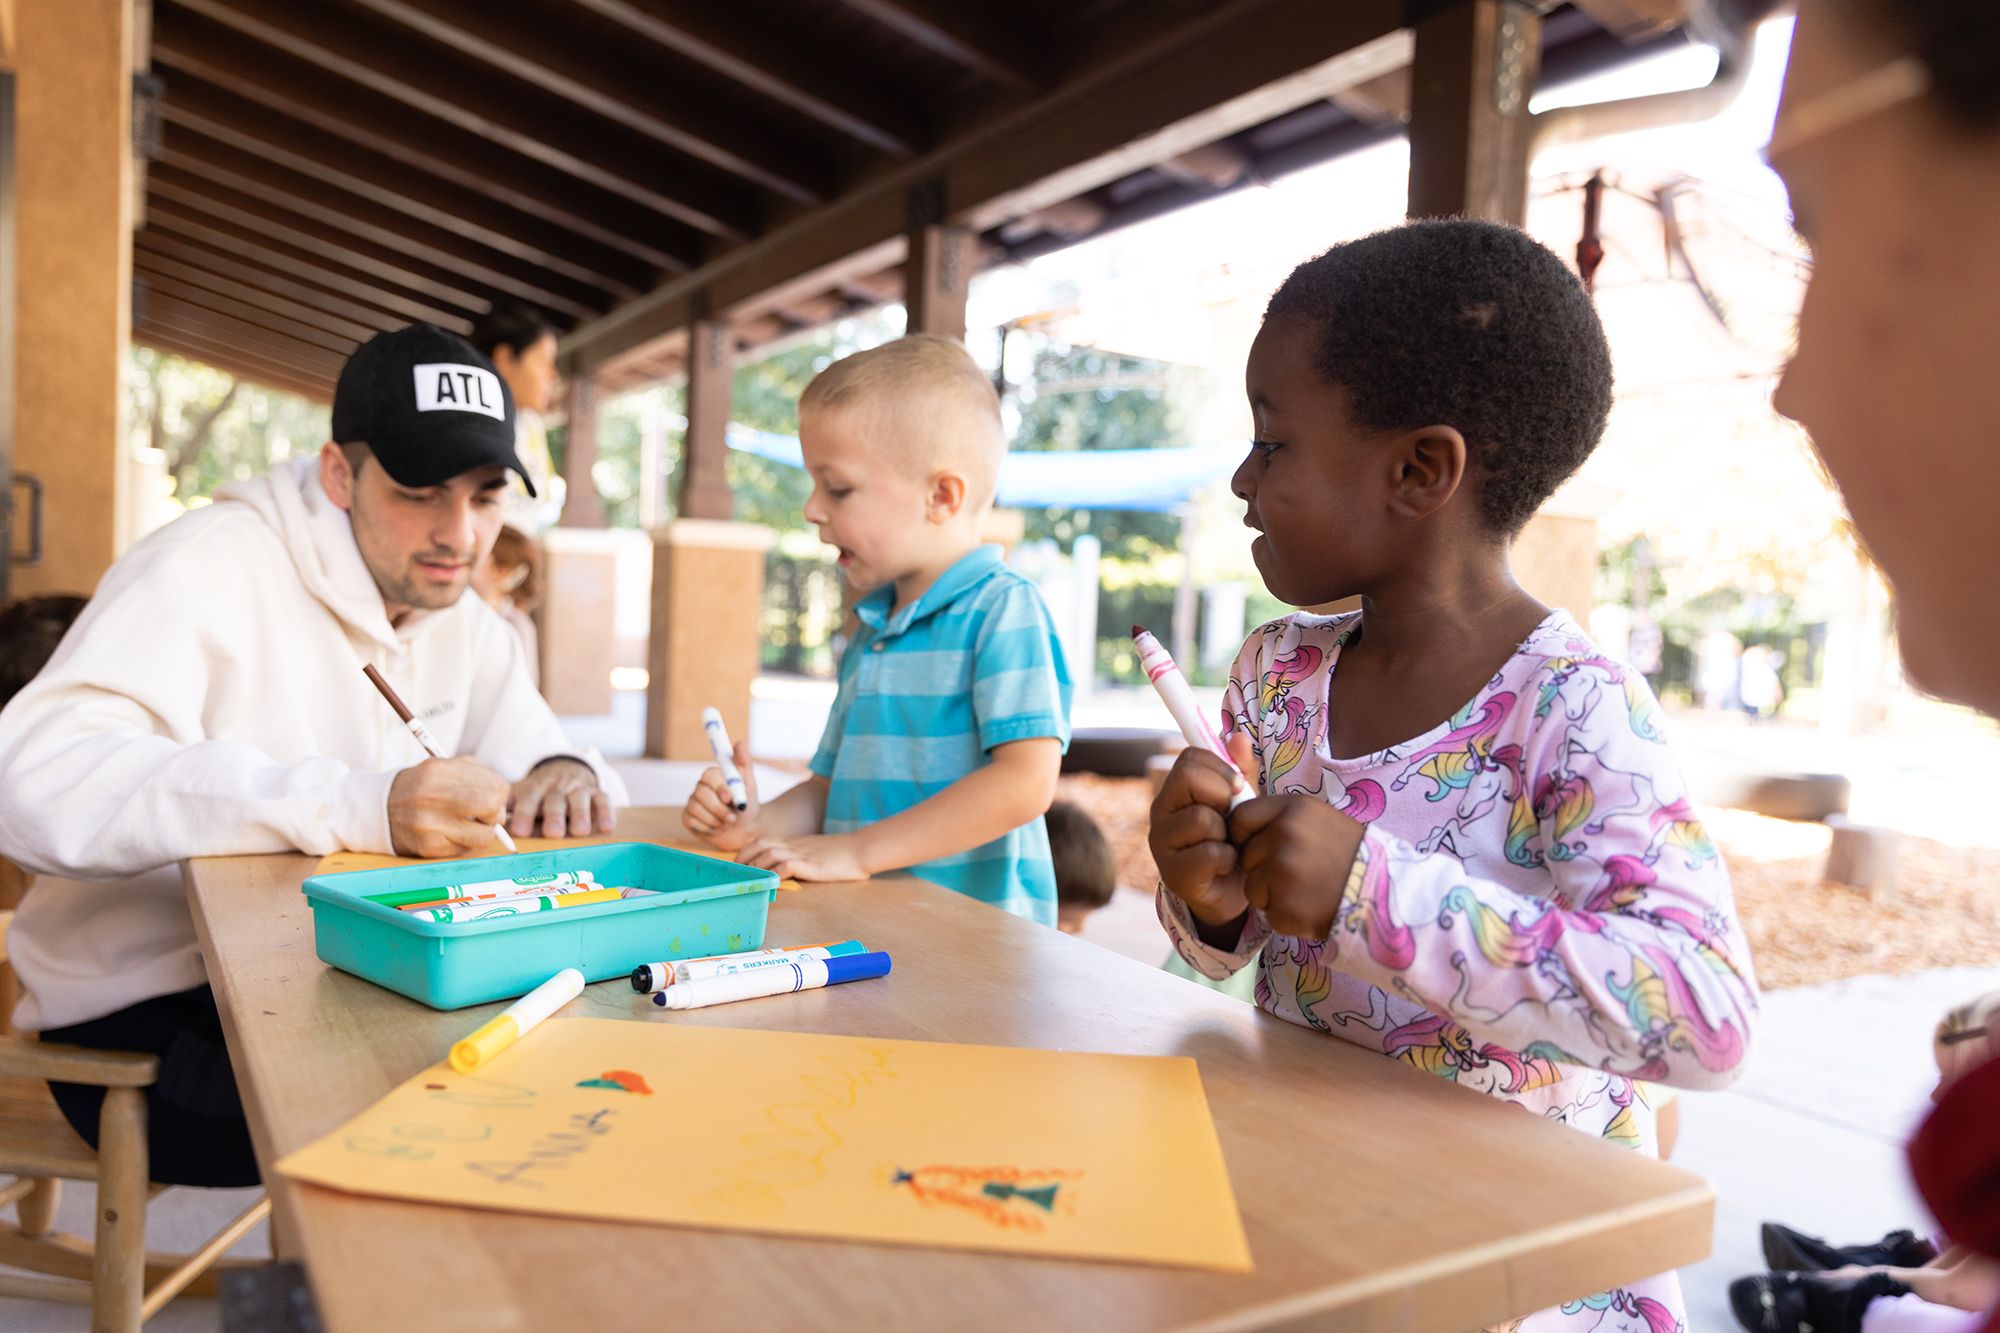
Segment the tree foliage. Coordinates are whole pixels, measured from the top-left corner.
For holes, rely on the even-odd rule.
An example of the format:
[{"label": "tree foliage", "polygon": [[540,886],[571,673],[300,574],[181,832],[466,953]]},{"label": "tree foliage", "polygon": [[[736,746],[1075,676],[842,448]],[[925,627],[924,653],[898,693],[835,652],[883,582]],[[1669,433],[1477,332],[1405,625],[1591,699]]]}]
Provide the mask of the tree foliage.
[{"label": "tree foliage", "polygon": [[[1043,339],[1033,352],[1031,378],[1010,393],[1010,404],[1020,418],[1011,443],[1015,450],[1064,452],[1170,447],[1186,443],[1182,402],[1200,377],[1189,369],[1086,347],[1078,348]],[[1067,552],[1076,536],[1089,531],[1099,537],[1107,557],[1143,561],[1177,550],[1181,525],[1175,515],[1135,511],[1052,507],[1027,514],[1026,539],[1052,538]]]},{"label": "tree foliage", "polygon": [[126,378],[128,440],[133,449],[158,449],[174,486],[174,498],[183,505],[209,497],[220,485],[262,474],[276,461],[316,451],[328,436],[328,407],[233,376],[227,372],[170,354],[136,346],[129,350]]}]

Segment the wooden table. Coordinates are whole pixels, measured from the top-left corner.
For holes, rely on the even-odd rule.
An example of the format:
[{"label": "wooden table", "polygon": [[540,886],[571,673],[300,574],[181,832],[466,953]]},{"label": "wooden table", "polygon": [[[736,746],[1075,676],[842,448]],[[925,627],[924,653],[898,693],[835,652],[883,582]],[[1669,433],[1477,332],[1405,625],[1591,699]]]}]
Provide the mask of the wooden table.
[{"label": "wooden table", "polygon": [[[284,1247],[306,1259],[321,1312],[331,1330],[661,1327],[1244,1328],[1296,1322],[1329,1329],[1467,1329],[1700,1259],[1708,1252],[1714,1195],[1702,1180],[1310,1031],[1160,971],[913,879],[889,879],[779,893],[768,926],[774,942],[858,936],[896,958],[888,981],[676,1014],[676,1022],[1197,1058],[1257,1267],[1246,1275],[554,1219],[366,1198],[271,1178]],[[188,892],[262,1166],[327,1133],[430,1064],[499,1006],[441,1014],[318,962],[300,882],[315,862],[288,855],[193,861],[187,871]],[[621,979],[591,987],[569,1014],[655,1020],[657,1011]],[[676,810],[627,810],[620,833],[669,842],[679,831]]]}]

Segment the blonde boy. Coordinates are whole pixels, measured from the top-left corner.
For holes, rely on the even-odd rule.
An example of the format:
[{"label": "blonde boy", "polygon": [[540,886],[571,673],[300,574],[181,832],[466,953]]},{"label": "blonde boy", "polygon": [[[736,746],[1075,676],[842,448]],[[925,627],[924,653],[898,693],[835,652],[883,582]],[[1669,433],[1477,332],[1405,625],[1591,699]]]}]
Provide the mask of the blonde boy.
[{"label": "blonde boy", "polygon": [[[1034,586],[1004,566],[999,548],[979,544],[980,519],[991,506],[1005,444],[994,389],[959,342],[934,336],[912,336],[848,357],[816,376],[799,400],[800,439],[813,490],[802,512],[839,553],[839,567],[862,596],[855,609],[861,625],[842,658],[837,697],[807,781],[760,807],[752,784],[748,809],[735,811],[718,770],[705,771],[683,815],[688,829],[746,861],[803,880],[847,880],[900,868],[1044,925],[1056,921],[1056,894],[1043,815],[1053,798],[1061,753],[1068,743],[1070,686],[1052,619]],[[750,754],[739,742],[736,762],[750,783]]]}]

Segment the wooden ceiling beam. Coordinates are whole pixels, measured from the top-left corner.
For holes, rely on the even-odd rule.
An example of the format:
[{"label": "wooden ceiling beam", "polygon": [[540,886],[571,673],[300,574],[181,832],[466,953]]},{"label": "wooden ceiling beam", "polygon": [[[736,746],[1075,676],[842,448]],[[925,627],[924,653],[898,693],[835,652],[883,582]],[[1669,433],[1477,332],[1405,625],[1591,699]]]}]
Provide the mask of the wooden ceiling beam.
[{"label": "wooden ceiling beam", "polygon": [[[725,240],[740,241],[756,228],[761,213],[754,191],[703,178],[670,155],[628,151],[629,139],[614,141],[603,125],[582,124],[558,106],[526,105],[543,99],[525,98],[496,79],[449,66],[407,42],[367,32],[348,15],[329,7],[276,0],[174,0],[175,7],[193,12],[406,107]],[[426,127],[410,126],[398,138],[423,137]],[[656,182],[672,180],[673,194],[664,193]]]},{"label": "wooden ceiling beam", "polygon": [[[554,270],[594,284],[644,282],[651,274],[633,272],[634,263],[654,271],[683,272],[699,237],[690,230],[445,126],[421,141],[410,140],[408,117],[367,94],[339,96],[339,80],[275,52],[253,62],[254,44],[203,20],[177,14],[154,47],[154,62],[169,72],[164,118],[258,157],[306,172],[393,209],[464,233]],[[223,62],[238,58],[252,63],[240,76]]]},{"label": "wooden ceiling beam", "polygon": [[186,259],[190,251],[199,255],[202,266],[284,295],[288,295],[365,322],[385,321],[388,328],[415,322],[429,322],[462,335],[470,331],[473,319],[468,314],[436,308],[355,278],[228,234],[222,229],[178,218],[152,218],[138,236],[138,241],[147,241],[170,257]]},{"label": "wooden ceiling beam", "polygon": [[136,344],[222,370],[240,379],[293,394],[320,403],[330,403],[336,379],[305,375],[266,363],[238,348],[209,339],[187,336],[177,331],[143,325],[133,328],[132,341]]},{"label": "wooden ceiling beam", "polygon": [[1335,94],[1330,100],[1350,116],[1367,125],[1406,124],[1410,115],[1411,69],[1404,67]]},{"label": "wooden ceiling beam", "polygon": [[1226,189],[1240,182],[1249,174],[1252,164],[1246,156],[1227,144],[1220,142],[1198,147],[1162,160],[1155,166],[1158,171],[1183,184],[1199,184],[1215,189]]},{"label": "wooden ceiling beam", "polygon": [[910,115],[863,80],[834,73],[831,61],[798,52],[781,38],[759,42],[717,19],[716,8],[689,0],[574,0],[575,4],[706,67],[716,73],[881,152],[907,157],[926,139],[923,129]]},{"label": "wooden ceiling beam", "polygon": [[469,0],[350,0],[357,5],[468,58],[542,90],[717,169],[798,203],[815,203],[830,193],[831,183],[824,164],[811,161],[796,146],[736,115],[722,115],[677,90],[678,80],[634,78],[619,52],[581,50],[571,47],[546,17],[533,15],[520,6]]},{"label": "wooden ceiling beam", "polygon": [[227,278],[153,254],[134,250],[134,275],[149,288],[222,309],[239,311],[249,323],[248,313],[253,310],[315,332],[350,348],[383,330],[378,326],[359,324]]},{"label": "wooden ceiling beam", "polygon": [[1045,86],[1048,77],[1027,42],[985,17],[1002,6],[948,3],[944,0],[843,0],[847,7],[993,82],[1021,91],[1033,91]]},{"label": "wooden ceiling beam", "polygon": [[[176,137],[164,150],[155,168],[179,193],[205,196],[229,207],[234,216],[255,218],[270,226],[341,241],[377,255],[425,265],[433,273],[454,275],[485,293],[495,303],[521,301],[576,317],[588,317],[611,304],[606,293],[553,287],[494,264],[463,241],[405,219],[384,218],[363,201],[354,201],[269,164],[243,163],[233,150],[188,135]],[[251,172],[231,169],[231,161]]]},{"label": "wooden ceiling beam", "polygon": [[1214,143],[1410,61],[1411,43],[1399,0],[1223,0],[1157,40],[1140,43],[1080,72],[1041,98],[1001,109],[920,160],[880,173],[833,202],[805,213],[575,330],[561,342],[566,367],[587,368],[635,353],[687,323],[699,309],[710,317],[749,318],[856,276],[892,266],[904,256],[913,200],[930,201],[942,221],[984,233],[1035,210],[1070,200],[1141,169]]},{"label": "wooden ceiling beam", "polygon": [[[296,278],[244,263],[239,256],[210,249],[205,245],[147,228],[134,235],[135,261],[247,300],[254,300],[244,292],[255,291],[266,299],[289,302],[302,307],[301,318],[308,311],[321,312],[380,331],[400,327],[409,321],[394,314],[339,295]],[[470,330],[468,322],[454,332]]]},{"label": "wooden ceiling beam", "polygon": [[837,292],[828,292],[813,296],[803,297],[786,303],[776,312],[796,326],[815,328],[839,318],[848,313],[854,303]]},{"label": "wooden ceiling beam", "polygon": [[141,306],[163,299],[231,318],[239,323],[289,337],[301,343],[321,348],[345,359],[362,339],[343,337],[294,318],[168,277],[148,274],[135,267],[134,275],[140,287]]},{"label": "wooden ceiling beam", "polygon": [[345,358],[221,315],[161,298],[151,302],[145,316],[145,326],[180,332],[184,335],[207,338],[218,344],[236,346],[272,365],[286,368],[303,377],[337,379]]},{"label": "wooden ceiling beam", "polygon": [[210,203],[196,206],[155,194],[147,224],[164,231],[199,240],[281,270],[308,274],[334,290],[347,289],[409,319],[434,321],[435,317],[461,317],[471,321],[485,312],[489,304],[476,294],[306,235],[275,235],[272,229],[227,214],[227,207]]},{"label": "wooden ceiling beam", "polygon": [[[163,149],[187,169],[222,181],[224,172],[238,189],[243,181],[256,181],[260,192],[275,190],[313,201],[314,212],[331,210],[339,214],[336,224],[377,240],[393,236],[422,246],[427,251],[450,256],[454,265],[470,265],[557,292],[589,305],[622,298],[650,270],[630,259],[549,227],[535,242],[523,242],[519,228],[528,222],[480,197],[426,181],[429,197],[485,215],[477,222],[431,203],[409,199],[384,202],[393,192],[340,170],[327,160],[267,143],[244,148],[245,135],[222,138],[168,111],[176,126]],[[560,254],[542,251],[541,240],[563,246]]]},{"label": "wooden ceiling beam", "polygon": [[1688,19],[1691,0],[1574,0],[1575,5],[1620,39],[1629,42],[1650,38],[1682,25]]}]

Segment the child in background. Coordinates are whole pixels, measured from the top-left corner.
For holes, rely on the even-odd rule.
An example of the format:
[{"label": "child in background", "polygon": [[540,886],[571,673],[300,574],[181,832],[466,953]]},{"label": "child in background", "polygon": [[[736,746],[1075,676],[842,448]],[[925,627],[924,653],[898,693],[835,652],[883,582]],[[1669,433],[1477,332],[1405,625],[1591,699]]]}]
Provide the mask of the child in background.
[{"label": "child in background", "polygon": [[[1986,1312],[2000,1306],[2000,1262],[1959,1245],[1940,1247],[1907,1231],[1892,1232],[1873,1244],[1837,1247],[1777,1224],[1765,1223],[1762,1244],[1773,1272],[1739,1279],[1729,1287],[1732,1310],[1741,1326],[1755,1333],[1973,1333],[1986,1327]],[[1940,1078],[1931,1100],[1940,1101],[1952,1086],[1991,1057],[1990,1029],[2000,1024],[2000,992],[1993,992],[1950,1010],[1937,1025],[1932,1047]]]},{"label": "child in background", "polygon": [[[1149,841],[1162,873],[1159,914],[1186,963],[1218,979],[1254,964],[1259,1007],[1620,1144],[1653,1152],[1654,1122],[1637,1079],[1710,1089],[1734,1080],[1749,1044],[1758,998],[1725,869],[1692,810],[1643,678],[1599,654],[1569,615],[1543,607],[1510,577],[1510,541],[1598,443],[1612,396],[1608,348],[1589,297],[1556,257],[1517,229],[1474,220],[1413,223],[1337,247],[1296,269],[1273,297],[1247,367],[1256,438],[1231,484],[1247,505],[1254,561],[1272,594],[1299,607],[1360,595],[1360,612],[1331,617],[1299,613],[1258,628],[1239,655],[1224,700],[1228,747],[1262,794],[1231,812],[1232,774],[1214,754],[1190,746],[1153,804]],[[1513,1321],[1511,1329],[1675,1329],[1684,1325],[1677,1280],[1667,1273]]]},{"label": "child in background", "polygon": [[472,586],[479,597],[493,607],[509,625],[522,643],[531,680],[539,687],[538,633],[532,615],[543,597],[538,552],[533,540],[517,528],[503,525],[488,556],[475,573]]},{"label": "child in background", "polygon": [[[741,860],[800,880],[850,880],[900,868],[1007,911],[1050,925],[1057,921],[1055,880],[1044,822],[1069,736],[1070,685],[1052,618],[1032,584],[1003,565],[1000,548],[979,544],[980,520],[992,504],[1005,445],[995,390],[964,348],[950,339],[913,335],[843,359],[812,380],[799,401],[800,442],[813,489],[804,509],[860,597],[854,609],[861,625],[842,656],[837,696],[808,779],[762,807],[751,784],[749,809],[736,812],[718,770],[707,769],[683,810],[688,829]],[[735,762],[752,785],[751,756],[740,741]]]},{"label": "child in background", "polygon": [[1070,801],[1055,800],[1044,816],[1050,847],[1057,901],[1057,928],[1067,934],[1080,934],[1089,915],[1109,904],[1116,889],[1117,871],[1115,856],[1100,826],[1087,814]]}]

